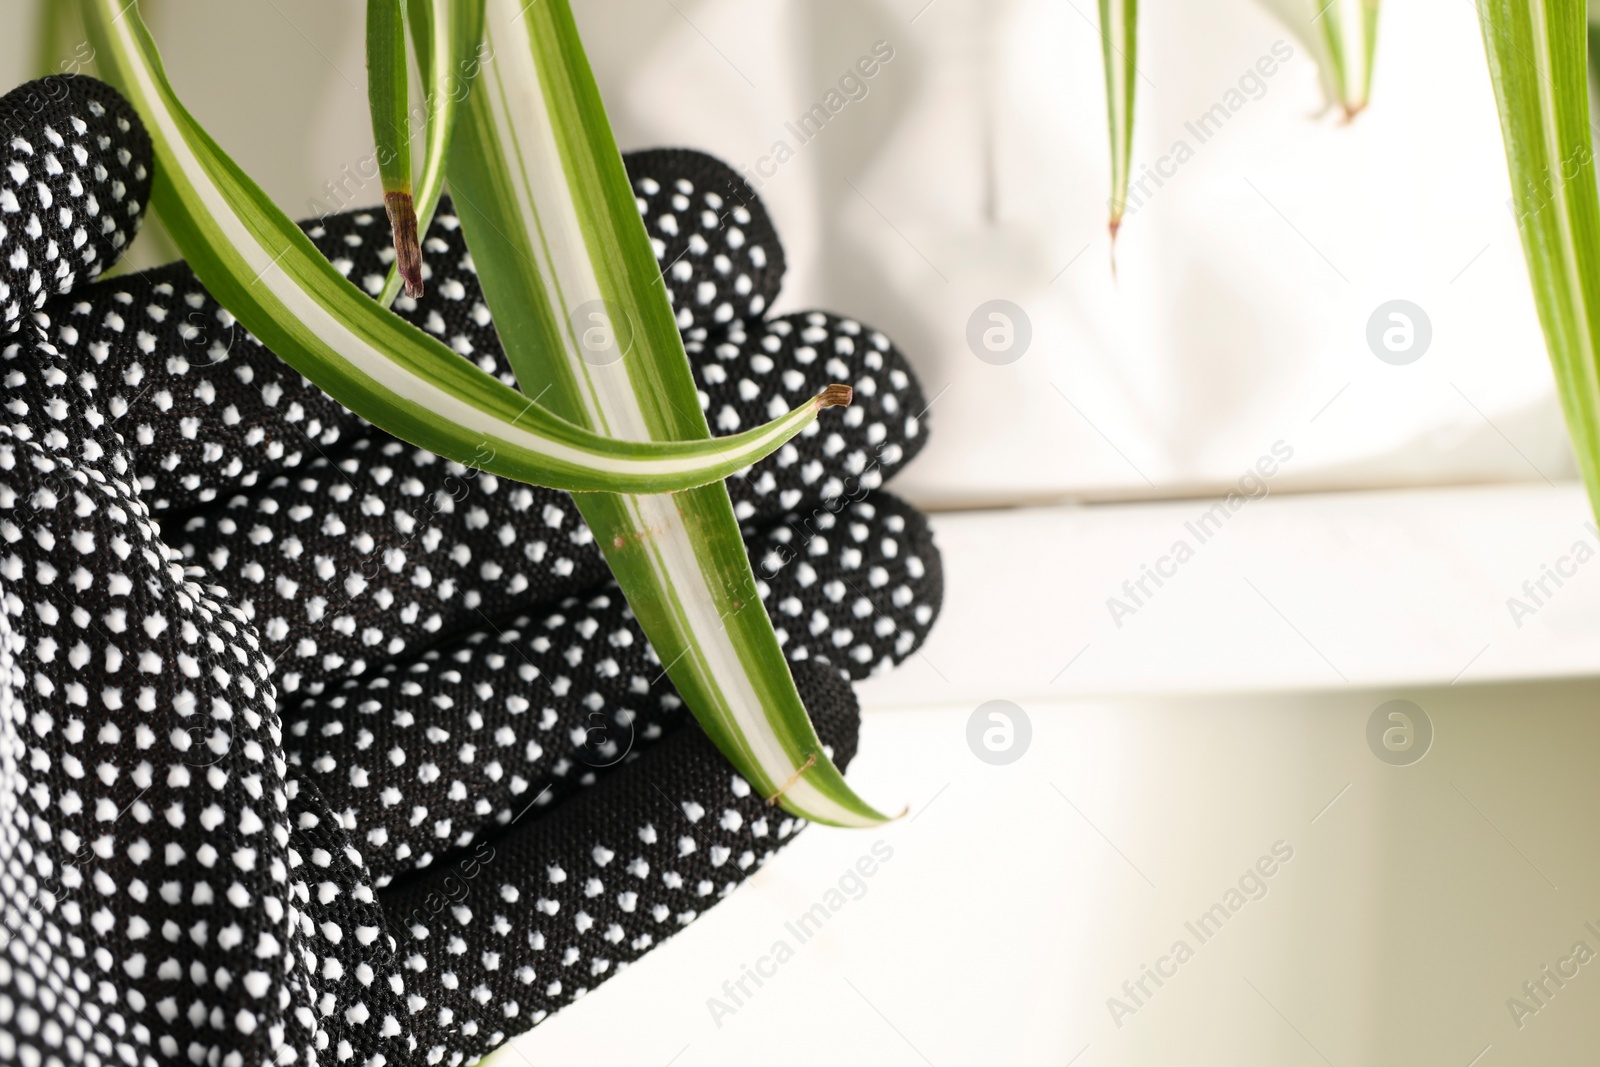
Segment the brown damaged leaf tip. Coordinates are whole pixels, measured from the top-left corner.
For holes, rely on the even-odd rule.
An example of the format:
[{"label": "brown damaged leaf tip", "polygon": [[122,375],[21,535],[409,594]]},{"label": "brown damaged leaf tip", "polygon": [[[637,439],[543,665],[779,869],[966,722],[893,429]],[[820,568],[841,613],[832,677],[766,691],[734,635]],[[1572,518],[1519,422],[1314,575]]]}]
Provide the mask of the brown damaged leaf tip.
[{"label": "brown damaged leaf tip", "polygon": [[818,396],[819,410],[835,406],[844,407],[849,406],[853,399],[853,390],[850,386],[841,384],[829,384]]},{"label": "brown damaged leaf tip", "polygon": [[1116,243],[1122,220],[1120,215],[1111,218],[1108,223],[1109,237],[1109,252],[1111,273],[1114,283],[1117,279]]},{"label": "brown damaged leaf tip", "polygon": [[424,290],[422,275],[422,259],[418,231],[418,223],[411,194],[403,192],[390,192],[385,194],[385,203],[392,230],[398,271],[403,282],[405,294],[415,300],[423,296]]}]

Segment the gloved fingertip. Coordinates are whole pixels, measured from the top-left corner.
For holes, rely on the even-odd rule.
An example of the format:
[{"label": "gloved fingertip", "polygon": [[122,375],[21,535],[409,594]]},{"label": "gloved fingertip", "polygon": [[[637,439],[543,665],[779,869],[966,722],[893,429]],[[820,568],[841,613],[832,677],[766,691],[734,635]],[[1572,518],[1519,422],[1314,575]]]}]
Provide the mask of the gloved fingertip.
[{"label": "gloved fingertip", "polygon": [[[848,501],[837,500],[809,511],[792,512],[764,530],[746,528],[749,557],[767,585],[765,598],[774,623],[788,634],[783,650],[793,664],[820,658],[834,664],[856,681],[887,670],[918,651],[941,613],[944,587],[942,559],[928,518],[892,493],[879,490]],[[807,625],[794,625],[797,619],[810,620]]]},{"label": "gloved fingertip", "polygon": [[29,82],[0,97],[0,325],[0,330],[14,331],[27,313],[41,308],[50,297],[68,292],[101,274],[119,259],[137,234],[151,190],[153,156],[149,136],[131,105],[111,86],[83,75],[61,74]]},{"label": "gloved fingertip", "polygon": [[660,148],[628,153],[623,157],[663,274],[663,282],[673,294],[680,328],[687,332],[719,326],[734,317],[760,319],[777,297],[785,269],[785,255],[771,218],[751,182],[727,163],[696,149]]}]

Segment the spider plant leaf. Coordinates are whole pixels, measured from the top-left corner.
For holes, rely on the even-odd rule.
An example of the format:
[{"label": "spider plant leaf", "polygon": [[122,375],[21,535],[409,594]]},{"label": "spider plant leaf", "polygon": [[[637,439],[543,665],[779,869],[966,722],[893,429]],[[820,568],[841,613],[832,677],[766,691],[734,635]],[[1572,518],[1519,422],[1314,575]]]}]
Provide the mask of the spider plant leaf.
[{"label": "spider plant leaf", "polygon": [[418,237],[418,222],[413,198],[409,119],[409,70],[407,62],[404,11],[401,0],[368,0],[366,36],[369,104],[385,206],[391,226],[396,257],[395,270],[403,280],[407,295],[415,299],[423,295],[422,263]]},{"label": "spider plant leaf", "polygon": [[1590,0],[1588,7],[1588,21],[1587,32],[1588,48],[1587,52],[1589,73],[1592,93],[1600,96],[1600,3]]},{"label": "spider plant leaf", "polygon": [[35,42],[34,77],[39,78],[66,72],[78,73],[93,60],[93,55],[84,38],[82,23],[76,5],[55,0],[40,0],[36,5],[37,30]]},{"label": "spider plant leaf", "polygon": [[[493,58],[469,98],[451,155],[449,183],[495,323],[524,393],[541,395],[554,411],[597,431],[636,439],[691,440],[710,436],[662,276],[566,0],[489,0],[485,25]],[[886,819],[848,788],[812,728],[767,615],[726,489],[718,484],[669,495],[583,494],[575,499],[661,662],[704,729],[748,783],[798,816],[828,824],[864,826]]]},{"label": "spider plant leaf", "polygon": [[1112,192],[1109,202],[1109,228],[1113,243],[1126,210],[1130,171],[1134,105],[1137,74],[1137,0],[1099,0],[1103,58],[1110,143]]},{"label": "spider plant leaf", "polygon": [[1490,73],[1498,105],[1511,180],[1513,203],[1538,311],[1576,455],[1593,504],[1600,509],[1600,335],[1600,199],[1597,195],[1586,74],[1587,27],[1583,0],[1477,0]]},{"label": "spider plant leaf", "polygon": [[1315,20],[1319,27],[1329,63],[1329,87],[1349,120],[1366,107],[1369,100],[1376,41],[1379,0],[1314,0],[1321,8]]},{"label": "spider plant leaf", "polygon": [[714,482],[770,453],[808,424],[822,407],[848,402],[847,392],[824,393],[769,424],[731,438],[656,443],[610,439],[561,419],[500,382],[375,303],[340,274],[307,238],[225,154],[176,99],[136,3],[125,0],[81,0],[101,63],[143,117],[155,149],[154,202],[196,274],[216,298],[263,344],[345,406],[394,435],[453,460],[512,479],[572,491],[666,492]]},{"label": "spider plant leaf", "polygon": [[[482,40],[483,0],[408,0],[407,11],[409,27],[421,76],[426,124],[422,163],[415,187],[414,209],[420,233],[426,233],[432,221],[445,183],[447,153],[452,139],[461,102],[466,98],[483,58],[478,50]],[[382,306],[389,307],[400,291],[403,283],[398,256],[377,299]]]}]

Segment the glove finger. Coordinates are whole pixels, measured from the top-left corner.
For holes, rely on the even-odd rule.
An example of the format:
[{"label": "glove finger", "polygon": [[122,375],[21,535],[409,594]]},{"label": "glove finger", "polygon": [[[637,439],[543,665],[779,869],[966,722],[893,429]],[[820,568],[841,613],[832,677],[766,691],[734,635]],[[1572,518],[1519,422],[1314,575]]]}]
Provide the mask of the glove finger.
[{"label": "glove finger", "polygon": [[818,659],[835,665],[855,681],[893,667],[921,647],[942,606],[943,584],[942,562],[926,517],[890,492],[876,492],[803,514],[794,514],[749,538],[752,564],[764,587],[760,591],[790,662]]},{"label": "glove finger", "polygon": [[[643,956],[730,893],[804,824],[753,793],[697,727],[681,730],[538,818],[520,819],[499,837],[379,894],[410,975],[408,991],[428,1001],[419,1014],[443,1030],[434,1046],[424,1039],[423,1062],[434,1063],[451,1054],[479,1055],[538,1023]],[[795,674],[820,736],[841,768],[854,756],[859,719],[853,693],[835,671],[803,664]]]},{"label": "glove finger", "polygon": [[[48,304],[36,319],[48,339],[29,362],[43,364],[43,373],[16,373],[6,382],[10,392],[26,401],[36,424],[42,411],[65,408],[64,422],[92,428],[108,421],[129,443],[142,490],[152,511],[185,513],[213,502],[221,493],[250,487],[318,459],[338,460],[355,441],[370,438],[393,440],[342,406],[268,350],[214,300],[183,262],[132,276],[103,281]],[[360,211],[304,223],[314,243],[343,273],[364,280],[375,293],[393,253],[380,212]],[[421,304],[401,296],[394,310],[420,327],[442,329],[436,307],[451,306],[457,286],[435,287]],[[458,227],[446,204],[429,235]],[[464,311],[487,322],[487,311],[476,301]],[[486,364],[514,385],[503,361]],[[454,349],[468,356],[471,351],[457,338]]]},{"label": "glove finger", "polygon": [[360,1050],[360,1063],[406,1063],[415,1049],[416,1029],[403,971],[394,953],[400,941],[386,932],[388,924],[360,855],[343,829],[339,816],[327,806],[314,783],[298,776],[287,781],[287,818],[292,829],[285,862],[290,925],[298,936],[288,963],[287,981],[299,992],[302,1005],[276,1019],[274,1028],[282,1031],[281,1045],[294,1050],[331,1049],[335,1062],[350,1062]]},{"label": "glove finger", "polygon": [[189,563],[229,589],[261,631],[267,650],[275,659],[280,692],[315,694],[337,681],[366,674],[383,663],[527,611],[532,605],[552,603],[601,583],[609,572],[568,495],[470,471],[392,438],[361,438],[334,463],[317,455],[298,472],[273,478],[265,486],[229,497],[218,509],[165,519],[167,534]]},{"label": "glove finger", "polygon": [[431,865],[439,855],[471,845],[482,832],[508,824],[529,806],[543,809],[685,722],[685,712],[620,593],[613,587],[477,630],[415,656],[401,658],[317,696],[284,704],[285,752],[290,766],[314,781],[358,844],[378,887],[402,873]]},{"label": "glove finger", "polygon": [[28,312],[40,309],[52,295],[71,293],[81,281],[91,280],[113,264],[137,233],[150,192],[152,154],[149,139],[135,112],[118,93],[97,80],[77,75],[55,75],[22,85],[0,98],[0,325],[4,332],[16,332]]},{"label": "glove finger", "polygon": [[770,217],[756,192],[730,166],[703,152],[684,149],[655,149],[625,154],[625,163],[681,330],[687,335],[720,329],[739,319],[760,319],[777,297],[786,265],[783,251]]}]

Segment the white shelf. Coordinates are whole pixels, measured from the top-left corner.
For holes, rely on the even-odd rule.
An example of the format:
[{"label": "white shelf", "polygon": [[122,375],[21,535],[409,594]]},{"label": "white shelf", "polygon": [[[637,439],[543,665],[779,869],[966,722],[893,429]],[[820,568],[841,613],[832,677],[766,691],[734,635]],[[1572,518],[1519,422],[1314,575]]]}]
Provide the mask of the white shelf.
[{"label": "white shelf", "polygon": [[[947,576],[943,614],[923,651],[897,670],[859,688],[868,707],[973,704],[990,698],[1045,699],[1108,693],[1152,693],[1429,685],[1600,674],[1600,559],[1590,559],[1559,587],[1546,578],[1549,595],[1533,614],[1513,619],[1508,598],[1528,599],[1522,583],[1539,579],[1580,541],[1600,552],[1584,493],[1574,484],[1274,496],[1246,503],[1202,544],[1194,531],[1215,500],[943,514],[934,518]],[[1159,589],[1148,579],[1135,612],[1114,623],[1107,599],[1135,603],[1121,587],[1171,552],[1180,539],[1195,551]]]}]

